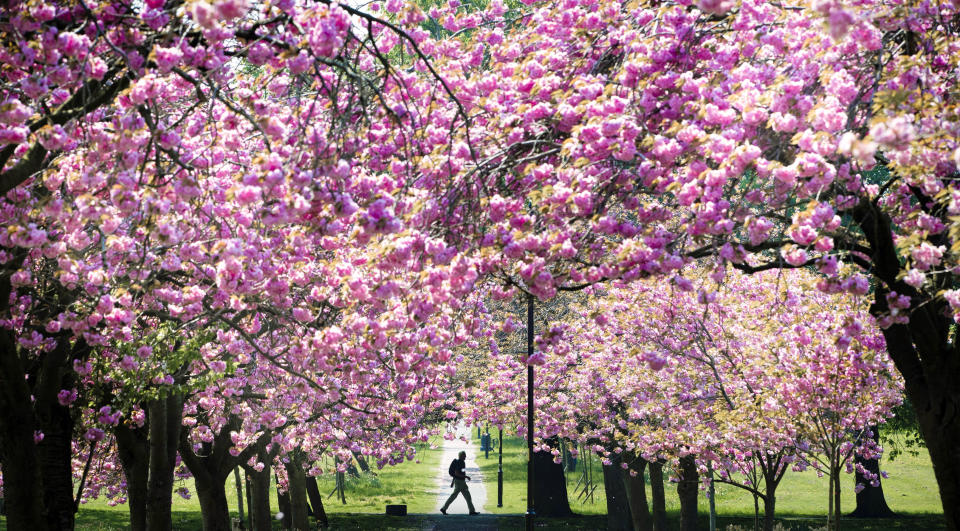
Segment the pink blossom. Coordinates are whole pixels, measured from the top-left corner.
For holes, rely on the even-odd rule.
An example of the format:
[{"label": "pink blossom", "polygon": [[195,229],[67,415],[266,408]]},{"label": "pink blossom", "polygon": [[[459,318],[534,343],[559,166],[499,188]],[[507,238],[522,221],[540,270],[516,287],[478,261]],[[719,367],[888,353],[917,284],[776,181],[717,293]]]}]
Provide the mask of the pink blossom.
[{"label": "pink blossom", "polygon": [[244,15],[248,9],[248,5],[246,0],[220,0],[214,3],[214,8],[221,19],[229,21],[240,17]]},{"label": "pink blossom", "polygon": [[912,268],[904,277],[904,281],[909,285],[915,288],[920,288],[923,284],[925,280],[925,276],[923,272],[916,268]]},{"label": "pink blossom", "polygon": [[782,251],[782,256],[787,263],[793,266],[800,266],[807,262],[808,258],[806,251],[800,248],[795,247]]},{"label": "pink blossom", "polygon": [[816,231],[812,227],[805,225],[794,228],[790,233],[790,237],[798,244],[802,246],[807,246],[813,243],[817,239],[818,235]]},{"label": "pink blossom", "polygon": [[139,362],[133,357],[128,355],[124,355],[122,359],[119,366],[125,370],[136,370],[139,366]]},{"label": "pink blossom", "polygon": [[64,407],[68,406],[74,402],[77,398],[78,394],[76,389],[72,389],[70,390],[63,390],[59,391],[57,396],[59,404]]},{"label": "pink blossom", "polygon": [[0,123],[7,125],[19,125],[23,123],[32,116],[34,110],[15,99],[9,99],[0,105]]},{"label": "pink blossom", "polygon": [[205,0],[199,0],[191,4],[190,11],[195,21],[201,26],[205,28],[211,28],[217,23],[217,14],[213,6]]},{"label": "pink blossom", "polygon": [[0,145],[11,144],[20,144],[25,142],[30,133],[29,128],[22,126],[16,127],[0,127]]},{"label": "pink blossom", "polygon": [[162,47],[158,46],[154,48],[153,56],[161,73],[169,72],[173,68],[179,65],[183,58],[183,55],[180,49],[176,47]]},{"label": "pink blossom", "polygon": [[915,267],[921,271],[926,271],[934,266],[939,265],[946,248],[942,245],[934,246],[925,241],[918,246],[911,249],[910,254],[914,261]]},{"label": "pink blossom", "polygon": [[105,437],[105,433],[102,429],[98,428],[89,428],[84,434],[83,438],[90,442],[99,442]]},{"label": "pink blossom", "polygon": [[698,0],[698,7],[705,12],[718,15],[723,15],[735,6],[735,2],[731,0]]},{"label": "pink blossom", "polygon": [[30,285],[32,282],[32,280],[30,272],[25,270],[19,270],[10,275],[10,282],[13,287],[22,287]]}]

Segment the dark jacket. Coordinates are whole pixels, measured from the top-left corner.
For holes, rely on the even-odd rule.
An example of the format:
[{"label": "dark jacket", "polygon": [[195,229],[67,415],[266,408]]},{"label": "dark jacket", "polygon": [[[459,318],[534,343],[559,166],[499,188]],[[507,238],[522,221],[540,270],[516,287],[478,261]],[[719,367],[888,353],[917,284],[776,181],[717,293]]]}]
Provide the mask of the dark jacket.
[{"label": "dark jacket", "polygon": [[456,479],[464,479],[467,477],[465,473],[465,460],[459,458],[452,461],[449,469],[450,475]]}]

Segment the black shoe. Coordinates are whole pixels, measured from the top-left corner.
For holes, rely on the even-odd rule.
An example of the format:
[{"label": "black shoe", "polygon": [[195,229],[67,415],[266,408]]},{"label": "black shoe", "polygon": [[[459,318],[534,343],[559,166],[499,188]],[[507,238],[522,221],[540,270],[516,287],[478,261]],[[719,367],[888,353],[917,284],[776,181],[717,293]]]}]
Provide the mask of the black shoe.
[{"label": "black shoe", "polygon": [[479,515],[480,513],[475,511],[474,512],[470,512],[469,515]]},{"label": "black shoe", "polygon": [[440,511],[442,514],[446,515],[447,513],[445,508],[441,508]]}]

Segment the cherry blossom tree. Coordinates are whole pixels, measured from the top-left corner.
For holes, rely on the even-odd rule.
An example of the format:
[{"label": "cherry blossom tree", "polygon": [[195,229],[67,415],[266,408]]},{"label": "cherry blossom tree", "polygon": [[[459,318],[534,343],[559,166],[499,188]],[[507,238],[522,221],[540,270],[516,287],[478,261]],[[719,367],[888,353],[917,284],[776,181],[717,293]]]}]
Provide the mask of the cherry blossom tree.
[{"label": "cherry blossom tree", "polygon": [[[348,6],[233,2],[192,4],[153,2],[13,4],[4,8],[4,74],[0,189],[5,192],[3,256],[4,350],[2,368],[4,418],[0,423],[4,478],[19,488],[8,493],[11,526],[60,529],[72,527],[75,504],[69,470],[73,421],[68,409],[78,396],[101,401],[78,387],[100,385],[147,370],[157,372],[155,386],[175,386],[214,374],[235,376],[236,367],[260,362],[320,385],[302,370],[325,370],[318,345],[293,343],[295,348],[259,348],[258,330],[323,330],[347,308],[353,316],[350,334],[374,333],[373,346],[354,347],[351,364],[396,340],[400,346],[390,368],[404,394],[416,383],[405,376],[447,361],[441,345],[451,334],[428,330],[432,351],[410,352],[418,326],[471,290],[466,260],[453,260],[445,245],[422,235],[389,236],[401,231],[393,192],[404,183],[374,180],[364,172],[378,167],[350,161],[363,142],[376,141],[380,156],[392,148],[367,127],[368,136],[354,135],[354,126],[410,113],[385,94],[403,90],[405,80],[384,55],[396,47],[420,58],[417,9],[389,21]],[[191,338],[214,332],[227,349],[201,349],[186,359],[151,350],[140,338],[165,322]],[[150,441],[179,441],[180,390],[149,390],[169,399],[170,431],[152,414],[150,428],[164,431]],[[402,268],[438,289],[420,289],[390,281],[390,269]],[[312,339],[327,349],[334,347],[336,330]],[[104,426],[89,426],[86,433],[99,442]],[[172,470],[174,453],[167,451],[161,469]],[[150,519],[150,525],[169,528],[169,518]],[[351,247],[366,249],[367,256],[337,251]],[[299,361],[306,355],[322,367]],[[394,149],[410,142],[397,137]],[[407,62],[430,71],[423,61]]]},{"label": "cherry blossom tree", "polygon": [[[9,1],[0,16],[3,65],[0,104],[0,213],[8,230],[0,235],[0,444],[5,481],[24,486],[8,498],[14,525],[41,529],[72,527],[71,440],[96,426],[75,426],[73,389],[85,408],[98,398],[89,393],[87,366],[147,364],[161,371],[158,386],[178,383],[163,351],[137,358],[119,348],[166,322],[191,337],[220,333],[233,350],[205,352],[184,369],[191,380],[246,356],[304,381],[323,382],[337,319],[356,324],[345,336],[370,334],[345,357],[372,363],[387,344],[403,352],[393,364],[417,366],[403,331],[421,329],[434,348],[450,338],[426,323],[458,312],[480,277],[495,278],[502,297],[524,292],[544,299],[601,282],[656,276],[683,287],[695,275],[692,260],[709,257],[746,272],[815,266],[823,276],[816,289],[870,296],[891,358],[902,375],[934,464],[949,527],[960,528],[960,423],[954,382],[960,375],[952,332],[957,305],[954,178],[958,171],[956,94],[958,7],[950,2],[862,3],[687,0],[668,2],[596,0],[423,4],[391,0],[361,8],[345,2],[147,1]],[[276,348],[278,339],[312,334],[316,344]],[[720,287],[713,279],[699,288],[707,302]]]},{"label": "cherry blossom tree", "polygon": [[870,295],[892,359],[903,377],[932,458],[949,527],[960,528],[960,463],[955,452],[960,436],[954,381],[960,376],[951,330],[960,298],[955,295],[955,189],[959,149],[955,108],[958,11],[954,3],[786,3],[759,1],[605,2],[534,2],[521,12],[519,24],[500,6],[478,14],[452,5],[431,15],[449,30],[468,32],[486,45],[481,60],[462,53],[434,56],[438,70],[467,69],[471,74],[456,86],[471,119],[458,136],[466,147],[451,151],[440,169],[421,171],[432,176],[451,174],[456,191],[448,211],[460,214],[456,226],[486,247],[504,282],[542,297],[606,279],[683,275],[688,259],[713,256],[746,272],[816,266],[825,276],[817,289]]},{"label": "cherry blossom tree", "polygon": [[[811,287],[817,277],[803,271],[747,275],[714,271],[696,278],[704,286],[722,279],[721,291],[709,295],[682,281],[679,286],[637,281],[631,284],[591,289],[565,320],[537,338],[544,352],[538,385],[538,441],[557,435],[580,442],[599,454],[607,465],[622,465],[632,478],[642,473],[645,463],[667,459],[686,476],[710,478],[709,469],[719,470],[718,480],[742,488],[763,500],[765,529],[773,529],[777,486],[790,467],[804,468],[825,458],[834,484],[854,453],[876,454],[877,446],[858,447],[859,434],[887,418],[901,399],[901,385],[884,353],[883,340],[865,308],[851,296],[821,294]],[[519,422],[516,398],[523,393],[522,363],[513,356],[497,355],[493,373],[483,385],[476,386],[466,401],[475,405],[471,415],[509,426]],[[650,526],[642,484],[627,488],[636,530]],[[690,515],[684,518],[688,527],[695,528],[696,486]]]}]

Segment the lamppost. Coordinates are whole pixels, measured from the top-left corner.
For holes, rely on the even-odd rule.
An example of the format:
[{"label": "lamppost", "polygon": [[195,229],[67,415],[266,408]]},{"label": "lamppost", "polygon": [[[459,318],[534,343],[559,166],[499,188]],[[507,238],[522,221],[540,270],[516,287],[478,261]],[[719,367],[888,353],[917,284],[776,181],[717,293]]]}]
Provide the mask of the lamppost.
[{"label": "lamppost", "polygon": [[498,468],[498,488],[497,507],[503,507],[503,479],[502,456],[502,450],[503,430],[501,427],[499,430],[499,445]]},{"label": "lamppost", "polygon": [[534,323],[534,303],[533,294],[527,293],[527,356],[528,360],[527,371],[527,423],[528,457],[527,498],[527,511],[525,519],[527,531],[533,531],[535,514],[534,503],[534,413],[534,367],[529,362],[534,353],[533,327]]}]

